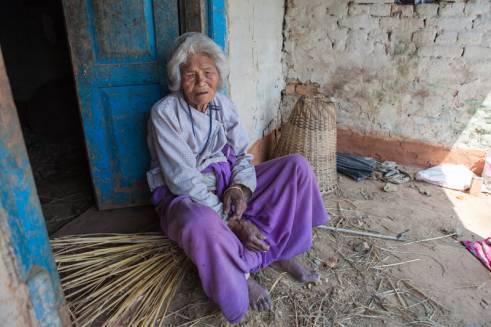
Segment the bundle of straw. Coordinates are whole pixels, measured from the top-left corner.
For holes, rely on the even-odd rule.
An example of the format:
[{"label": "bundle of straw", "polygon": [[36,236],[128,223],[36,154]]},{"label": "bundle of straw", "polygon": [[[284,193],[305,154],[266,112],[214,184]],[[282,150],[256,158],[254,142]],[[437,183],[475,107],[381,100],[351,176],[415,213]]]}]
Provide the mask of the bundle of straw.
[{"label": "bundle of straw", "polygon": [[71,312],[74,326],[90,326],[97,321],[104,321],[101,326],[162,326],[171,300],[190,266],[190,262],[179,248],[163,235],[155,233],[146,234],[95,234],[61,237],[51,241],[58,270],[60,274],[62,287]]}]

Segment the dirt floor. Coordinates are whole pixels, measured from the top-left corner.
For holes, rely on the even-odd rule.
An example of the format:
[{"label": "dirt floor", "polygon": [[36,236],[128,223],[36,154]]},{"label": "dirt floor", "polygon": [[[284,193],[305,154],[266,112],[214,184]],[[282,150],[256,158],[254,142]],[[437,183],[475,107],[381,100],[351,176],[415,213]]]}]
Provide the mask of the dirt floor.
[{"label": "dirt floor", "polygon": [[24,129],[24,136],[37,189],[49,235],[51,235],[65,225],[89,209],[94,204],[88,167],[83,141],[76,137],[57,138],[44,137]]},{"label": "dirt floor", "polygon": [[[274,311],[261,313],[251,312],[239,326],[476,326],[491,326],[491,273],[458,242],[464,239],[471,240],[491,236],[491,195],[472,196],[466,193],[448,190],[424,183],[414,182],[392,187],[388,193],[383,190],[384,182],[372,180],[357,183],[340,175],[338,191],[325,197],[326,207],[332,216],[329,226],[369,231],[394,236],[400,233],[409,240],[404,242],[355,236],[316,228],[314,247],[305,257],[305,261],[320,271],[322,279],[320,285],[305,285],[297,283],[284,274],[269,268],[253,276],[271,291],[274,305]],[[165,321],[165,326],[228,326],[217,307],[208,300],[201,289],[196,271],[192,270],[186,277],[172,304]],[[104,231],[114,231],[116,225],[123,232],[133,229],[140,231],[147,229],[141,221],[151,222],[153,212],[147,208],[141,211],[147,217],[143,220],[138,217],[138,209],[122,211],[115,210],[101,213],[93,209],[59,231],[60,235],[83,232]]]}]

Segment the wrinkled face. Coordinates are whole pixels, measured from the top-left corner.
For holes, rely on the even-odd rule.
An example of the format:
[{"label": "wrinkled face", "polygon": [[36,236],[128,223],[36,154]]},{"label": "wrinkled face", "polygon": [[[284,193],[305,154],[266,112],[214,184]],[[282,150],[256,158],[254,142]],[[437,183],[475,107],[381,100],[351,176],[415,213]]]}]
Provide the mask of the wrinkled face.
[{"label": "wrinkled face", "polygon": [[215,95],[219,79],[219,73],[213,61],[206,54],[195,54],[188,58],[188,60],[181,68],[181,88],[184,94],[186,101],[191,105],[200,110],[205,109],[208,103],[212,100]]}]

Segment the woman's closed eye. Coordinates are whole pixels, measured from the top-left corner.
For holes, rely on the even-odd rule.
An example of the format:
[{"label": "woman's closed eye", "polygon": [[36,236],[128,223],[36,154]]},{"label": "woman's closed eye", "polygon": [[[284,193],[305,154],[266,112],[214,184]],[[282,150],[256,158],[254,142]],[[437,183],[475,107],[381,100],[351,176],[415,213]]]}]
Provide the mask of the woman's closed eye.
[{"label": "woman's closed eye", "polygon": [[185,79],[190,81],[195,79],[196,78],[196,74],[194,73],[185,73],[184,75]]}]

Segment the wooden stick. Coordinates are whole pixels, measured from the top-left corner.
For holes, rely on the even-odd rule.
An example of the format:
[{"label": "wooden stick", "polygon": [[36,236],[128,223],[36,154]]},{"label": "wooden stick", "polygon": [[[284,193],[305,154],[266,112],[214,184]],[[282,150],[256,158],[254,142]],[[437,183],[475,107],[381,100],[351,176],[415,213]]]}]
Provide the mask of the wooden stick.
[{"label": "wooden stick", "polygon": [[400,265],[417,261],[421,260],[419,258],[417,259],[410,260],[402,262],[401,262],[390,264],[375,266],[371,268],[375,269],[378,269],[388,267],[396,266]]},{"label": "wooden stick", "polygon": [[408,242],[403,245],[406,245],[418,243],[432,241],[441,239],[454,236],[458,234],[456,233],[451,233],[446,235],[435,237],[424,239]]},{"label": "wooden stick", "polygon": [[318,228],[328,230],[356,235],[369,237],[378,238],[397,241],[407,241],[406,239],[401,236],[392,236],[374,233],[363,231],[353,230],[344,228],[340,228],[322,225],[316,227]]},{"label": "wooden stick", "polygon": [[388,281],[390,285],[393,289],[402,307],[407,308],[408,306],[407,304],[403,299],[400,294],[398,289],[396,288],[395,287],[390,279],[388,279]]}]

